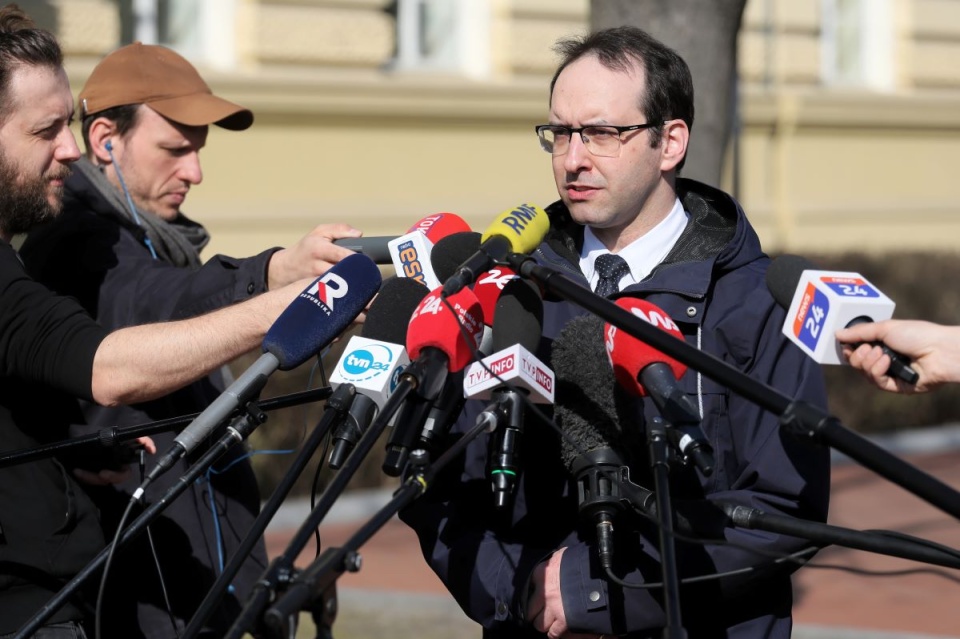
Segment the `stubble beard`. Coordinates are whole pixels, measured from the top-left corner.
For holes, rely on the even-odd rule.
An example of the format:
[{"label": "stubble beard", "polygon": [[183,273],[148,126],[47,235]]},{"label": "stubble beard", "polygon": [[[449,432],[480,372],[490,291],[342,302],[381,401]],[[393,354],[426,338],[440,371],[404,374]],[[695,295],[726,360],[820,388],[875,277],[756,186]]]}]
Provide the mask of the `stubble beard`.
[{"label": "stubble beard", "polygon": [[29,232],[38,225],[55,218],[62,208],[63,184],[51,190],[50,183],[51,178],[64,180],[71,174],[68,166],[62,166],[35,178],[29,178],[22,175],[20,169],[0,151],[0,232],[8,236]]}]

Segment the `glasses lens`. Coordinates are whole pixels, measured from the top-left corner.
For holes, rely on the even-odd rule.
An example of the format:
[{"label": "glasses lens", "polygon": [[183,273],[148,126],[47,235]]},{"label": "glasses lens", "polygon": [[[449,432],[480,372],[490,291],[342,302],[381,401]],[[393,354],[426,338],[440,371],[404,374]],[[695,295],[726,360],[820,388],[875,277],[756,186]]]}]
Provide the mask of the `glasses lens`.
[{"label": "glasses lens", "polygon": [[585,127],[582,132],[582,138],[586,147],[593,155],[605,157],[615,157],[619,154],[620,144],[620,135],[617,129],[606,127]]},{"label": "glasses lens", "polygon": [[561,155],[566,153],[570,139],[570,132],[567,128],[559,126],[545,126],[538,129],[541,146],[546,152],[556,155]]}]

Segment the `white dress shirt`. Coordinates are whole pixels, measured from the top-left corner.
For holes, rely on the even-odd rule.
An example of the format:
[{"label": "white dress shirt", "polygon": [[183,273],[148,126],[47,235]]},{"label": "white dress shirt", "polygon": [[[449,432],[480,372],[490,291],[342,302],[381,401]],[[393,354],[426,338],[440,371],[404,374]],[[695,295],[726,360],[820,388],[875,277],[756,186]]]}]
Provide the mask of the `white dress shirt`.
[{"label": "white dress shirt", "polygon": [[[622,277],[619,283],[620,291],[630,285],[641,281],[663,260],[679,238],[686,226],[689,217],[678,198],[669,214],[656,226],[624,248],[618,253],[627,263],[630,269],[629,273]],[[599,278],[595,268],[595,261],[598,256],[609,252],[595,235],[588,225],[584,231],[584,240],[580,260],[580,267],[589,282],[591,290],[596,288]]]}]

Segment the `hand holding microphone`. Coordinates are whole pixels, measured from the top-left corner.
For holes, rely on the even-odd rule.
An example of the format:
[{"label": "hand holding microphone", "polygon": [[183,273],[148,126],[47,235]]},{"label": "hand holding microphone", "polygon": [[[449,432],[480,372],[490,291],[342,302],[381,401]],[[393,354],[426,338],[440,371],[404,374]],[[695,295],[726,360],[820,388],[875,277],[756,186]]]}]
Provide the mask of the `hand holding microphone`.
[{"label": "hand holding microphone", "polygon": [[[844,362],[843,346],[837,339],[837,331],[860,324],[891,319],[895,306],[894,302],[858,273],[817,270],[811,262],[799,256],[784,255],[772,261],[766,276],[767,286],[777,303],[788,311],[782,333],[815,361],[824,364],[840,364]],[[872,343],[880,347],[889,359],[887,374],[909,384],[916,384],[918,377],[908,358],[879,342]]]},{"label": "hand holding microphone", "polygon": [[[923,321],[885,320],[873,323],[863,323],[837,330],[837,338],[843,343],[844,353],[851,366],[859,370],[879,388],[886,391],[909,394],[927,392],[945,383],[960,382],[960,327],[941,325]],[[889,371],[891,360],[888,352],[875,344],[879,342],[913,360],[912,366],[918,374],[918,381],[914,386],[892,376]]]},{"label": "hand holding microphone", "polygon": [[360,241],[361,231],[346,224],[324,224],[314,228],[291,247],[282,249],[274,253],[270,258],[267,269],[267,283],[270,291],[299,279],[314,278],[324,273],[335,264],[353,253],[341,245],[345,242]]},{"label": "hand holding microphone", "polygon": [[[363,254],[379,265],[394,265],[399,277],[411,277],[421,272],[414,267],[403,268],[402,263],[411,264],[417,260],[429,266],[430,248],[440,239],[454,233],[471,231],[469,225],[460,217],[453,213],[446,212],[430,215],[420,219],[401,236],[382,236],[360,237],[358,232],[339,236],[332,243],[338,247]],[[397,247],[406,240],[415,241],[415,248],[422,253],[417,256],[401,256],[402,250]],[[409,235],[415,232],[419,233],[419,237]],[[428,240],[423,244],[422,239]]]},{"label": "hand holding microphone", "polygon": [[277,369],[290,370],[300,365],[330,343],[350,325],[376,293],[381,282],[380,271],[370,259],[361,255],[351,255],[341,261],[312,283],[291,302],[269,329],[262,343],[263,355],[219,396],[174,439],[174,444],[158,462],[133,497],[139,499],[145,487],[206,438],[236,410],[258,395],[266,382],[266,378]]}]

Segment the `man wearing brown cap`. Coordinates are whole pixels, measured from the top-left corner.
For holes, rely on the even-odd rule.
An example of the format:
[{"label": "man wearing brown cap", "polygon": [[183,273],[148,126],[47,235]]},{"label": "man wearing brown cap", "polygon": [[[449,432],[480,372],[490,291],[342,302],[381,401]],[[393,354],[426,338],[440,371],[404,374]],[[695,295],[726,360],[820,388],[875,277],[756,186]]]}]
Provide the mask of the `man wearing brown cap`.
[{"label": "man wearing brown cap", "polygon": [[[0,451],[31,449],[66,437],[67,417],[77,412],[76,396],[107,405],[147,402],[185,386],[259,345],[278,316],[311,280],[304,280],[196,318],[125,328],[110,333],[88,316],[74,298],[57,295],[28,276],[12,240],[61,213],[64,182],[80,153],[69,125],[75,113],[60,46],[49,32],[39,29],[18,7],[0,6]],[[97,510],[76,479],[110,481],[110,473],[79,475],[55,457],[46,457],[0,467],[0,636],[6,637],[17,631],[102,550],[105,542]],[[46,611],[45,625],[29,634],[38,639],[84,638],[80,622],[88,611],[80,598]]]},{"label": "man wearing brown cap", "polygon": [[[31,234],[20,251],[31,274],[60,293],[73,296],[107,329],[192,316],[239,301],[300,278],[319,274],[351,252],[331,243],[334,238],[359,236],[358,231],[344,224],[318,226],[290,249],[272,248],[244,260],[218,255],[202,264],[198,254],[209,239],[205,229],[179,211],[191,187],[203,179],[199,159],[211,123],[232,130],[244,130],[254,123],[251,111],[214,95],[191,64],[168,48],[134,43],[109,54],[96,67],[78,97],[85,151],[66,183],[63,212],[55,221]],[[153,527],[153,548],[144,537],[111,571],[104,609],[104,634],[109,637],[174,637],[183,629],[249,529],[259,510],[260,494],[244,450],[235,450],[199,483],[168,507]],[[106,427],[143,423],[202,411],[226,386],[223,374],[214,374],[172,395],[133,407],[107,408],[83,402],[87,433]],[[262,541],[233,581],[233,587],[209,622],[211,635],[222,636],[265,567],[266,555]],[[139,479],[135,477],[125,484],[97,489],[94,498],[102,512],[105,529],[110,535]],[[148,503],[164,494],[192,460],[183,461],[180,472],[169,471],[146,492]],[[174,433],[154,437],[160,450],[168,449]]]}]

